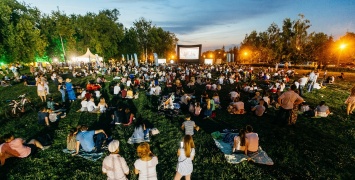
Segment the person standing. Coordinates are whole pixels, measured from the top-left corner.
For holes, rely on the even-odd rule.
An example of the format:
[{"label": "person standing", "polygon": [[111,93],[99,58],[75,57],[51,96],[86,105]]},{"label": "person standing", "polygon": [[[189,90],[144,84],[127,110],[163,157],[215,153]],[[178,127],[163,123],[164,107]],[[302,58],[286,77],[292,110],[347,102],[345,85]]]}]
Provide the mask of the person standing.
[{"label": "person standing", "polygon": [[76,96],[74,91],[73,86],[71,82],[71,79],[67,78],[66,80],[65,87],[66,85],[66,90],[68,94],[69,101],[72,102],[75,100],[76,100]]},{"label": "person standing", "polygon": [[66,88],[65,83],[64,83],[62,78],[60,76],[58,79],[58,91],[60,91],[62,97],[62,101],[63,103],[65,102],[66,94]]},{"label": "person standing", "polygon": [[316,82],[317,78],[317,76],[314,71],[312,71],[309,76],[309,81],[308,92],[311,92],[313,89],[314,83]]},{"label": "person standing", "polygon": [[194,121],[191,121],[191,116],[190,114],[186,114],[185,116],[185,120],[182,125],[181,128],[181,129],[185,130],[185,135],[192,135],[190,136],[194,135],[194,130],[195,128],[197,132],[199,130],[199,126],[196,125]]},{"label": "person standing", "polygon": [[295,85],[291,85],[291,89],[288,91],[282,94],[281,95],[278,99],[278,104],[280,105],[279,114],[279,122],[277,123],[283,124],[287,122],[287,124],[290,124],[290,118],[291,112],[295,104],[296,105],[297,105],[303,102],[305,100],[294,91],[297,89]]},{"label": "person standing", "polygon": [[108,146],[108,150],[109,150],[111,154],[103,159],[102,172],[107,175],[108,179],[111,180],[127,180],[126,174],[127,176],[129,173],[129,168],[124,158],[119,155],[119,141],[117,140],[113,140]]},{"label": "person standing", "polygon": [[36,83],[37,89],[37,93],[40,98],[42,102],[46,102],[46,93],[45,89],[44,82],[42,82],[39,78]]},{"label": "person standing", "polygon": [[191,174],[193,171],[193,164],[192,162],[194,158],[195,154],[195,147],[193,139],[191,135],[185,135],[183,139],[182,146],[179,148],[177,153],[178,157],[178,162],[175,175],[174,180],[178,180],[181,179],[182,175],[183,177],[184,175],[186,180],[190,180],[191,178]]},{"label": "person standing", "polygon": [[298,80],[299,84],[299,92],[300,96],[303,96],[303,90],[308,81],[308,78],[303,74],[302,78],[301,78]]},{"label": "person standing", "polygon": [[134,170],[135,174],[139,174],[139,180],[147,180],[145,179],[153,180],[157,180],[157,177],[156,166],[158,163],[158,158],[151,152],[150,147],[148,143],[144,142],[145,143],[141,143],[137,148],[137,153],[139,157],[140,158],[136,160],[134,164],[135,169]]}]

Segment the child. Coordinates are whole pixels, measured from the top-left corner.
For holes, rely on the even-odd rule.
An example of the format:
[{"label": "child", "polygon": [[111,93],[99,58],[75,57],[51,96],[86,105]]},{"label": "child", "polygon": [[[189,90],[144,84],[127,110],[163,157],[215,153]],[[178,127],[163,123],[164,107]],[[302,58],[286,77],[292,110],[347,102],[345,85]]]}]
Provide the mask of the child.
[{"label": "child", "polygon": [[191,121],[191,116],[190,114],[186,114],[185,116],[185,120],[182,125],[181,127],[184,131],[185,129],[185,135],[192,135],[190,136],[194,135],[194,128],[197,132],[199,130],[199,126],[196,125],[194,121]]}]

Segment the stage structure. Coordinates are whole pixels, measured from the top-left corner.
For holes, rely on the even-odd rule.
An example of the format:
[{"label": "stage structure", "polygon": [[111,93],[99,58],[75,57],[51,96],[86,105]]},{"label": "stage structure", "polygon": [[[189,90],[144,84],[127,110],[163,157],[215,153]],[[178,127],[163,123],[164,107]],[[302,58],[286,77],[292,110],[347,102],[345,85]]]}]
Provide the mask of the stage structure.
[{"label": "stage structure", "polygon": [[87,50],[85,54],[81,56],[74,57],[72,60],[73,63],[78,62],[85,62],[83,63],[94,62],[99,63],[103,61],[103,58],[99,56],[96,53],[95,55],[91,53],[91,52],[88,47]]},{"label": "stage structure", "polygon": [[177,45],[177,58],[179,63],[199,63],[200,61],[201,53],[202,49],[202,45],[200,44],[196,44],[198,45]]}]

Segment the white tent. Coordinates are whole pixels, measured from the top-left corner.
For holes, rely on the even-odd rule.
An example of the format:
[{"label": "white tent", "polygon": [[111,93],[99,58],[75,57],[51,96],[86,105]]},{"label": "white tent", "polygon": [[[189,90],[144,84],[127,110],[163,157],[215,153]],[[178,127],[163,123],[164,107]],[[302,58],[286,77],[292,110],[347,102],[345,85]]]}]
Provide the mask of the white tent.
[{"label": "white tent", "polygon": [[89,63],[87,62],[97,61],[102,62],[103,60],[104,59],[96,54],[95,55],[91,53],[91,52],[88,47],[87,50],[85,54],[74,58],[76,62],[82,62]]}]

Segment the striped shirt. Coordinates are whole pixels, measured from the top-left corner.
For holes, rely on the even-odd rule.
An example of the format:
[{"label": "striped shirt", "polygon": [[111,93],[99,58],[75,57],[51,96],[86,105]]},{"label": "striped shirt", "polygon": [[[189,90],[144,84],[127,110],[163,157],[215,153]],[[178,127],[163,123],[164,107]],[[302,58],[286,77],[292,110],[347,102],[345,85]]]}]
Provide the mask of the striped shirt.
[{"label": "striped shirt", "polygon": [[194,135],[194,130],[195,122],[190,120],[186,120],[188,121],[184,121],[183,123],[185,130],[185,135]]}]

